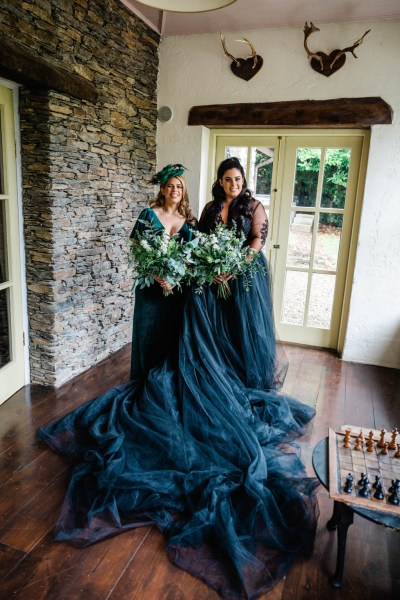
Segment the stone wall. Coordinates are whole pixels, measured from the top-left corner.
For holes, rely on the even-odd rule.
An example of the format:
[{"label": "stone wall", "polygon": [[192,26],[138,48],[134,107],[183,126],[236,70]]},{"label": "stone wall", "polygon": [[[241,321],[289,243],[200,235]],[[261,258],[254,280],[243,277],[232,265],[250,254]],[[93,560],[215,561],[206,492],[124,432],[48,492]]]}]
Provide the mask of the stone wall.
[{"label": "stone wall", "polygon": [[138,212],[146,205],[154,189],[148,182],[155,168],[156,93],[159,36],[116,0],[15,0],[0,3],[0,33],[51,63],[90,80],[99,94],[96,104],[52,91],[21,88],[20,113],[22,152],[24,232],[26,253],[31,375],[31,381],[57,386],[101,360],[130,341],[133,304],[131,289],[132,280],[127,258],[127,239]]}]

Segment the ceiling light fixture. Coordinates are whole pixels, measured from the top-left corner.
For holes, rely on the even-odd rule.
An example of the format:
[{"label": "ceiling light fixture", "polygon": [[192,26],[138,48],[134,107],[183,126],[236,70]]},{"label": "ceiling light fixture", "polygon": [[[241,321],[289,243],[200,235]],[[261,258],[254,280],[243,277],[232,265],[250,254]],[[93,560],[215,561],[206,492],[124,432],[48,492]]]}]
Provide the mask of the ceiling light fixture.
[{"label": "ceiling light fixture", "polygon": [[164,11],[187,13],[205,12],[220,9],[236,2],[236,0],[138,0],[141,4]]}]

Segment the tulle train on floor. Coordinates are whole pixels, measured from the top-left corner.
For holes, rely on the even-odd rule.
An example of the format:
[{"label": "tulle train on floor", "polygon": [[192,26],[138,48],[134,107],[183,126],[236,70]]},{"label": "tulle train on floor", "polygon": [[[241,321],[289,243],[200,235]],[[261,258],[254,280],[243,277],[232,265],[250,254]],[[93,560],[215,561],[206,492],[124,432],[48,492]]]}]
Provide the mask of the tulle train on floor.
[{"label": "tulle train on floor", "polygon": [[143,381],[136,380],[117,386],[61,419],[40,429],[39,434],[54,450],[72,459],[75,465],[56,530],[56,538],[83,547],[131,528],[154,523],[166,534],[168,556],[173,563],[200,578],[228,600],[252,599],[269,589],[284,575],[295,557],[301,554],[308,556],[312,551],[317,518],[316,479],[308,477],[292,439],[300,435],[314,414],[314,409],[279,393],[279,374],[284,372],[277,363],[272,313],[266,306],[270,301],[268,278],[260,274],[255,277],[251,290],[247,292],[240,280],[233,282],[231,299],[219,301],[212,287],[200,294],[190,293],[186,304],[178,357],[172,356],[150,371]]}]

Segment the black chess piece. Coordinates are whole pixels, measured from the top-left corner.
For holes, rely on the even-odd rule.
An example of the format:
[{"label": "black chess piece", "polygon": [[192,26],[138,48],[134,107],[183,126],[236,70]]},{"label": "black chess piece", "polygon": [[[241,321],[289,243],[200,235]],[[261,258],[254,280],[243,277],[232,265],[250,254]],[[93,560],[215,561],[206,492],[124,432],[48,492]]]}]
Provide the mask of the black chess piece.
[{"label": "black chess piece", "polygon": [[376,489],[380,482],[380,476],[376,475],[375,477],[375,481],[372,485],[373,488]]},{"label": "black chess piece", "polygon": [[383,500],[384,498],[383,487],[381,483],[379,483],[376,488],[376,490],[374,494],[372,495],[378,500]]},{"label": "black chess piece", "polygon": [[349,494],[352,492],[353,488],[353,477],[351,473],[350,472],[346,478],[345,484],[343,490],[345,493]]},{"label": "black chess piece", "polygon": [[396,490],[399,494],[400,490],[400,480],[398,479],[396,479],[391,481],[392,485],[389,487],[388,492],[391,493]]},{"label": "black chess piece", "polygon": [[368,484],[368,482],[365,482],[363,486],[359,492],[359,496],[366,498],[368,498],[370,494]]},{"label": "black chess piece", "polygon": [[395,488],[392,493],[388,498],[388,502],[396,506],[398,506],[400,502],[397,489]]},{"label": "black chess piece", "polygon": [[366,483],[370,483],[369,482],[368,476],[365,473],[361,473],[361,478],[358,482],[359,487],[360,486],[364,486]]}]

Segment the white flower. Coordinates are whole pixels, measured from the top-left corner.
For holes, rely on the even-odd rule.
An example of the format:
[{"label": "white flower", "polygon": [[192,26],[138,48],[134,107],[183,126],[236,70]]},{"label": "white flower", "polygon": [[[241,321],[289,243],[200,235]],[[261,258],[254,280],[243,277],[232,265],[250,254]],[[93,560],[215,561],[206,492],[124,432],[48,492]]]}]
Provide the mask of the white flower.
[{"label": "white flower", "polygon": [[140,244],[145,250],[149,252],[151,251],[151,247],[147,240],[142,239],[140,242]]},{"label": "white flower", "polygon": [[168,251],[169,239],[170,238],[164,235],[163,236],[161,240],[160,249],[160,250],[162,254],[166,254]]}]

